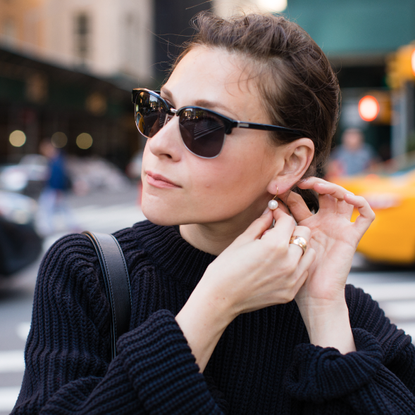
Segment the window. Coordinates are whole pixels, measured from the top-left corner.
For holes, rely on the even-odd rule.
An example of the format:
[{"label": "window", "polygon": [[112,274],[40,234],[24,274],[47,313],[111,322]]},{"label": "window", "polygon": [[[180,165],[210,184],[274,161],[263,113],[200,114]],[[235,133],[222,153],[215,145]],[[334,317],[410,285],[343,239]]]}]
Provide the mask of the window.
[{"label": "window", "polygon": [[91,27],[90,20],[89,16],[85,13],[79,13],[75,18],[75,54],[81,61],[83,64],[90,56],[91,50],[90,43],[90,39]]}]

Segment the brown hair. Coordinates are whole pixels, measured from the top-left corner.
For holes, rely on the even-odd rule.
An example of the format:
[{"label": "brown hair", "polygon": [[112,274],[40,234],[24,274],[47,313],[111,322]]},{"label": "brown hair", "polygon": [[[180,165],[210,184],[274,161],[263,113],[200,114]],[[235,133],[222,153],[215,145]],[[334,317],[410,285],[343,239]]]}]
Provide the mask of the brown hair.
[{"label": "brown hair", "polygon": [[[339,114],[339,90],[338,81],[327,58],[320,48],[302,28],[280,16],[256,14],[236,16],[226,20],[208,12],[202,12],[195,17],[193,24],[197,34],[187,43],[176,63],[194,47],[200,45],[223,48],[231,52],[239,53],[255,63],[252,67],[256,73],[257,84],[262,97],[265,109],[268,113],[271,123],[299,130],[314,142],[315,150],[314,157],[305,177],[321,172],[329,154]],[[304,192],[297,188],[294,190],[302,194],[310,208],[318,210],[318,199],[309,192]],[[272,133],[272,139],[277,145],[288,143],[296,139],[291,135]]]}]

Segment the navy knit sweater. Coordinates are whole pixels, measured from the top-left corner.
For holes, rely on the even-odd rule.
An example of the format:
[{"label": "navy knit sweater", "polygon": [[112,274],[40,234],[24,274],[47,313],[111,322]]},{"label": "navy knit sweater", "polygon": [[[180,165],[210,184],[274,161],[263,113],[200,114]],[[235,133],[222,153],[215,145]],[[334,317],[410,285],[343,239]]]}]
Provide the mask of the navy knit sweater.
[{"label": "navy knit sweater", "polygon": [[306,330],[295,302],[241,315],[232,322],[220,340],[204,373],[200,373],[189,347],[174,317],[182,307],[214,257],[196,249],[183,240],[175,228],[158,226],[146,221],[116,233],[125,254],[130,274],[133,302],[130,330],[118,340],[118,355],[110,364],[109,327],[109,308],[105,295],[99,264],[90,241],[82,234],[69,235],[57,241],[45,256],[40,268],[34,300],[32,324],[25,351],[26,367],[22,388],[13,414],[249,414],[415,414],[415,351],[410,338],[391,324],[373,300],[359,289],[348,285],[346,293],[357,351],[343,356],[336,349],[319,347],[309,344]]}]

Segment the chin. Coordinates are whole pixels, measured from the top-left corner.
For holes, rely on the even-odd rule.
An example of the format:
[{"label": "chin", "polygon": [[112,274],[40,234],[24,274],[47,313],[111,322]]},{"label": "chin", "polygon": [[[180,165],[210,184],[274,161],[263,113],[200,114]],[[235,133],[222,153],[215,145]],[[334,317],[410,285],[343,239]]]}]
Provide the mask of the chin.
[{"label": "chin", "polygon": [[147,217],[148,220],[153,223],[160,226],[172,226],[178,225],[182,224],[177,222],[177,221],[163,219],[159,217],[153,216],[155,217]]},{"label": "chin", "polygon": [[152,208],[146,208],[145,204],[144,203],[141,207],[144,215],[149,221],[155,224],[162,226],[168,226],[179,225],[181,224],[179,220],[172,215],[160,210]]}]

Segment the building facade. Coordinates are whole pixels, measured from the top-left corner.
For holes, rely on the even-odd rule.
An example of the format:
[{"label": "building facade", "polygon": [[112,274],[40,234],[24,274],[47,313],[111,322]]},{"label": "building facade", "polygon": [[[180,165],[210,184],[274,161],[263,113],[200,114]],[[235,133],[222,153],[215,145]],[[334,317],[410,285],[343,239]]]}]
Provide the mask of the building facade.
[{"label": "building facade", "polygon": [[[354,122],[367,130],[367,136],[373,145],[383,148],[382,158],[387,158],[390,145],[391,126],[387,124],[380,125],[366,124],[356,115],[358,98],[372,88],[389,92],[386,80],[386,62],[389,54],[402,45],[415,39],[415,3],[411,0],[403,0],[393,5],[389,0],[253,0],[215,0],[211,2],[196,2],[187,0],[0,0],[0,48],[5,52],[0,60],[0,104],[3,112],[0,119],[0,157],[7,159],[11,154],[14,158],[37,147],[33,137],[21,149],[12,149],[7,143],[9,134],[21,125],[22,113],[27,113],[26,106],[41,112],[48,106],[57,113],[52,117],[62,120],[74,111],[78,114],[73,120],[82,119],[90,120],[90,126],[96,119],[107,120],[113,107],[105,91],[111,84],[123,98],[119,113],[124,121],[131,115],[126,108],[130,89],[136,86],[159,87],[167,75],[171,64],[180,51],[180,45],[194,33],[189,27],[190,20],[198,11],[210,9],[225,17],[238,11],[280,11],[306,29],[327,54],[338,74],[344,97],[343,115],[339,128],[345,128]],[[129,139],[119,138],[119,146],[133,152],[137,146],[142,146],[136,133],[131,131]],[[32,127],[27,136],[40,138],[41,134],[53,134],[52,129]],[[108,153],[102,149],[108,147],[102,133],[102,139],[94,142],[102,143],[102,148],[94,147],[100,154]],[[59,67],[68,75],[50,78],[52,73],[57,74]],[[92,80],[107,82],[101,91],[96,87],[99,83]],[[73,79],[89,79],[89,82],[71,83]],[[60,104],[56,106],[57,94]],[[24,116],[25,122],[32,118]],[[21,91],[14,94],[9,91]]]},{"label": "building facade", "polygon": [[148,0],[18,0],[11,2],[7,0],[1,0],[0,25],[0,45],[41,59],[48,62],[77,70],[82,70],[103,78],[140,80],[148,82],[152,76],[154,23],[153,12],[153,2]]}]

